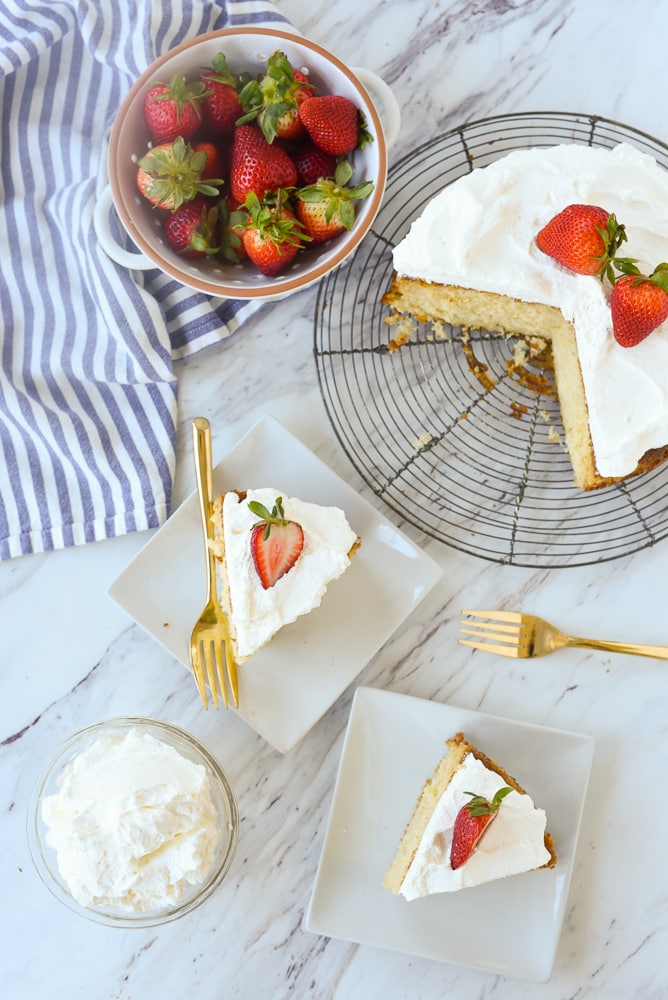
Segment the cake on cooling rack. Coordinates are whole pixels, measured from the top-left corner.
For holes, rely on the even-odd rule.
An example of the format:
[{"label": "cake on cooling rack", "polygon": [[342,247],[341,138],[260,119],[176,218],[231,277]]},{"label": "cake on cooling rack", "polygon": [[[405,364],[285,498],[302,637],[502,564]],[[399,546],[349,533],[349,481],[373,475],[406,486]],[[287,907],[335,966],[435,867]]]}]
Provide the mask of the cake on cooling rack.
[{"label": "cake on cooling rack", "polygon": [[458,733],[447,742],[449,752],[438,764],[432,778],[426,781],[393,860],[383,880],[384,887],[409,900],[441,892],[450,892],[540,868],[556,866],[556,855],[552,837],[546,830],[546,816],[512,776],[464,738],[463,733]]},{"label": "cake on cooling rack", "polygon": [[551,219],[568,206],[578,204],[600,206],[625,227],[627,240],[621,253],[637,259],[637,268],[646,275],[668,258],[668,173],[651,158],[626,143],[611,149],[569,144],[515,151],[456,180],[429,203],[393,253],[394,278],[384,300],[395,314],[409,314],[421,321],[443,321],[459,327],[551,340],[558,397],[575,484],[588,491],[653,468],[668,458],[668,319],[635,346],[621,346],[613,336],[610,282],[596,276],[575,273],[539,249],[535,238]]},{"label": "cake on cooling rack", "polygon": [[232,491],[219,495],[214,501],[212,515],[215,536],[212,546],[217,559],[218,597],[228,618],[234,655],[237,663],[242,663],[264,646],[281,628],[319,606],[329,584],[345,572],[360,541],[348,523],[342,509],[304,502],[269,487],[242,492]]}]

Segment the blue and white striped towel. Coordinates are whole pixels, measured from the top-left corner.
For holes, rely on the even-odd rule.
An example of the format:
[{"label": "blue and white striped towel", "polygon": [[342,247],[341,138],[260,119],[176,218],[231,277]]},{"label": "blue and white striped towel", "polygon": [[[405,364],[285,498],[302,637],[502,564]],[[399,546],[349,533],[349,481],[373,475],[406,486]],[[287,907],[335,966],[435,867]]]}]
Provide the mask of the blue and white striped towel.
[{"label": "blue and white striped towel", "polygon": [[286,22],[268,0],[19,0],[5,0],[0,6],[0,90],[2,102],[0,232],[4,241],[0,271],[0,448],[0,559],[89,542],[158,526],[169,514],[175,459],[177,388],[172,362],[230,335],[258,307],[258,303],[215,299],[190,291],[159,271],[129,272],[112,263],[97,244],[92,224],[96,195],[105,182],[105,143],[118,106],[134,81],[159,54],[198,34],[232,25]]}]

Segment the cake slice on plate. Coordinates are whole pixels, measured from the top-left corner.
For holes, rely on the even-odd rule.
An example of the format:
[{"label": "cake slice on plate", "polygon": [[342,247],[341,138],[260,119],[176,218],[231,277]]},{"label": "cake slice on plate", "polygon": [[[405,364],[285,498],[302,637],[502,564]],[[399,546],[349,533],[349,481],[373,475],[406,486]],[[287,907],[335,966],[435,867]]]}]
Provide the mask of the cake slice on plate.
[{"label": "cake slice on plate", "polygon": [[384,887],[410,900],[440,892],[450,892],[536,869],[553,867],[557,861],[552,837],[546,830],[546,816],[514,778],[499,765],[467,741],[462,733],[458,733],[446,743],[450,749],[425,784],[383,883]]},{"label": "cake slice on plate", "polygon": [[214,502],[212,516],[215,532],[213,548],[217,558],[218,598],[228,618],[234,655],[237,663],[242,663],[264,646],[283,627],[319,606],[329,584],[345,572],[360,541],[340,508],[322,506],[290,497],[276,489],[262,488],[242,492],[232,491],[219,495]]},{"label": "cake slice on plate", "polygon": [[397,316],[408,314],[420,320],[551,341],[556,385],[575,484],[588,491],[653,468],[668,458],[668,319],[635,346],[622,346],[613,335],[610,282],[592,274],[575,273],[539,249],[535,238],[545,225],[570,205],[598,205],[625,227],[627,239],[622,253],[635,259],[642,274],[649,276],[668,258],[668,173],[654,159],[625,143],[611,149],[575,144],[515,151],[456,180],[430,201],[393,252],[394,277],[384,300]]}]

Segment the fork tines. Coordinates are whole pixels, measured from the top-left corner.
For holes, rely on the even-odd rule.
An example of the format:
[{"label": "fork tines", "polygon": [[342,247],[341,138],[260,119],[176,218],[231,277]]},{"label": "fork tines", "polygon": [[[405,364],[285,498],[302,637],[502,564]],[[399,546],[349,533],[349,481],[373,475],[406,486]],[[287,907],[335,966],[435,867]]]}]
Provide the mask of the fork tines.
[{"label": "fork tines", "polygon": [[236,680],[236,663],[228,661],[224,642],[203,640],[191,646],[191,661],[197,686],[205,708],[209,708],[206,690],[207,682],[210,689],[215,709],[219,707],[218,692],[220,691],[226,708],[229,704],[229,700],[227,686],[229,682],[233,704],[238,708],[238,692]]},{"label": "fork tines", "polygon": [[458,639],[460,644],[510,657],[519,657],[525,629],[521,614],[516,612],[504,611],[463,610],[462,615],[469,616],[460,623],[460,631],[477,639]]}]

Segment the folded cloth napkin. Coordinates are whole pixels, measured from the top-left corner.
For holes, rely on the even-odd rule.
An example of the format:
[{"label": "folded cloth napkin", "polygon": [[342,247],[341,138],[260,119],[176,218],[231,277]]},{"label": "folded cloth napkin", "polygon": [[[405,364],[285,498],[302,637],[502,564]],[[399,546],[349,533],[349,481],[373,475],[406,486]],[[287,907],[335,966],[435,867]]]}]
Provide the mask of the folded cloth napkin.
[{"label": "folded cloth napkin", "polygon": [[[172,362],[230,335],[259,307],[259,303],[211,298],[185,288],[160,271],[128,272],[108,259],[97,243],[92,224],[96,198],[106,181],[106,142],[116,111],[134,81],[158,55],[189,38],[216,29],[244,24],[287,26],[285,20],[267,0],[23,0],[5,0],[0,6],[0,90],[2,98],[0,229],[5,241],[0,277],[0,448],[0,559],[79,544],[158,526],[169,514],[175,459],[177,388]],[[118,225],[119,242],[127,242]]]}]

